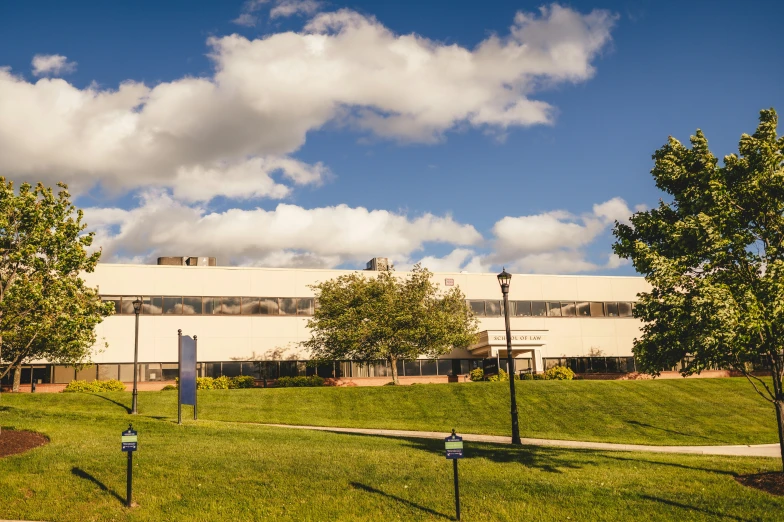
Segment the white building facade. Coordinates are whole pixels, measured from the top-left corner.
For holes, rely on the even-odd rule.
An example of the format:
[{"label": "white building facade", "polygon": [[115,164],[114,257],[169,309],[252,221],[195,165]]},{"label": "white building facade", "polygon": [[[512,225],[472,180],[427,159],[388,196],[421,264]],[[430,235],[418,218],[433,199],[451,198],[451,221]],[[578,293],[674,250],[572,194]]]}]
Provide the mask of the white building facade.
[{"label": "white building facade", "polygon": [[[310,337],[307,322],[314,310],[314,295],[310,286],[350,272],[341,270],[252,268],[245,267],[102,264],[84,278],[90,286],[97,287],[104,301],[114,301],[116,313],[98,325],[93,367],[77,372],[72,368],[49,365],[40,360],[33,371],[36,382],[67,382],[74,378],[115,378],[132,381],[135,317],[132,302],[138,298],[144,303],[139,319],[139,349],[140,377],[142,381],[172,380],[177,373],[177,331],[198,337],[199,374],[209,376],[246,374],[273,379],[285,375],[319,374],[325,377],[375,377],[392,375],[385,362],[362,366],[347,360],[316,367],[307,364],[309,353],[299,344]],[[580,373],[633,371],[632,347],[634,338],[639,336],[641,323],[631,316],[637,294],[650,289],[642,277],[550,275],[513,275],[509,294],[515,371],[539,371],[557,364],[567,364]],[[495,274],[463,273],[435,273],[432,279],[443,288],[459,287],[479,320],[480,340],[468,349],[457,349],[438,360],[404,361],[398,369],[401,376],[458,375],[467,373],[488,357],[506,359],[506,342],[501,291]]]}]

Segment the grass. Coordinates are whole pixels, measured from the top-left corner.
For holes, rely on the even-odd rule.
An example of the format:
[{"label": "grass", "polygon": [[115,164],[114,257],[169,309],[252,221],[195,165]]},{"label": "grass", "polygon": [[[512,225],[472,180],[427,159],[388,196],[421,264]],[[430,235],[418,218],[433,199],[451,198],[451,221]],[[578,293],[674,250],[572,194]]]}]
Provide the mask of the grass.
[{"label": "grass", "polygon": [[[714,445],[774,443],[778,441],[773,407],[756,394],[744,378],[736,379],[697,379],[634,381],[523,381],[516,383],[521,435],[527,437],[658,445]],[[199,393],[199,419],[266,423],[440,431],[449,431],[454,427],[460,433],[510,435],[508,383],[463,383],[387,387],[264,389],[212,391]],[[3,400],[41,410],[55,411],[61,408],[87,412],[105,402],[119,409],[130,406],[130,393],[107,393],[90,399],[72,394],[4,396]],[[176,392],[141,392],[139,402],[140,412],[146,415],[172,418],[176,413]]]},{"label": "grass", "polygon": [[[139,435],[139,450],[134,459],[135,500],[140,506],[130,510],[122,506],[125,489],[125,456],[119,451],[120,432],[127,427],[126,395],[4,395],[0,401],[0,425],[46,433],[52,442],[21,455],[0,459],[0,518],[58,521],[151,520],[235,521],[256,520],[446,520],[454,515],[451,465],[443,456],[443,442],[301,431],[208,420],[176,425],[171,392],[140,394],[142,415],[132,418]],[[733,475],[777,470],[778,459],[764,459],[565,450],[550,448],[521,448],[477,443],[466,445],[466,457],[460,463],[463,520],[712,520],[780,520],[784,499],[739,485]],[[332,390],[251,390],[235,395],[213,391],[199,394],[206,414],[213,417],[233,413],[237,399],[255,397],[259,408],[284,394],[299,398],[303,412],[311,412],[317,405],[306,400],[328,392],[355,399],[348,404],[357,404],[362,391],[374,396],[378,390]],[[420,398],[451,388],[422,386]],[[500,387],[464,386],[468,389],[502,391]],[[401,389],[388,390],[396,398]]]}]

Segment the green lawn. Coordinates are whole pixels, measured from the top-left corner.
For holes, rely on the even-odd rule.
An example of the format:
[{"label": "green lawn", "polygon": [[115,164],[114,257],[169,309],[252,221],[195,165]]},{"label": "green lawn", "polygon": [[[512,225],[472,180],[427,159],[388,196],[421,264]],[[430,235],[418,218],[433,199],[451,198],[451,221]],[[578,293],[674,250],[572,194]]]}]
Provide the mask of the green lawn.
[{"label": "green lawn", "polygon": [[[121,520],[444,520],[453,515],[451,464],[443,456],[443,442],[289,430],[208,420],[176,426],[173,393],[141,393],[141,415],[133,419],[139,433],[140,449],[135,458],[135,499],[140,506],[130,511],[122,506],[125,488],[125,457],[119,450],[120,434],[131,417],[113,401],[128,404],[128,395],[51,394],[3,396],[0,402],[0,426],[40,431],[51,437],[51,443],[22,455],[0,459],[0,518],[58,521]],[[781,520],[784,500],[737,484],[733,474],[777,470],[779,460],[509,447],[508,445],[466,444],[466,458],[460,462],[463,520],[726,520]],[[385,405],[401,400],[404,411],[415,400],[472,392],[487,398],[504,390],[499,386],[450,386],[387,389],[263,390],[200,393],[205,415],[212,418],[254,411],[237,406],[242,400],[254,402],[258,417],[265,405],[272,405],[269,416],[282,409],[299,422],[329,404],[318,418],[326,421],[336,410],[335,401],[359,407],[384,397]],[[408,412],[411,419],[424,411],[430,423],[446,423],[444,404],[432,412],[421,406]],[[541,396],[556,404],[556,388],[547,383]],[[484,417],[478,414],[465,419],[478,432]],[[366,417],[356,414],[348,416],[355,423]],[[300,404],[300,419],[291,410]],[[672,421],[650,418],[650,424]],[[503,408],[496,415],[506,420]],[[581,432],[571,427],[570,436]]]},{"label": "green lawn", "polygon": [[[712,445],[773,443],[778,441],[773,408],[756,394],[745,379],[693,379],[638,381],[523,381],[517,383],[521,435],[526,437],[664,445]],[[510,435],[508,383],[461,383],[457,384],[340,388],[258,389],[199,392],[200,419],[213,420],[351,427],[446,431],[456,428],[458,432],[500,435]],[[8,403],[54,411],[59,408],[88,412],[97,407],[115,407],[119,412],[130,405],[130,393],[116,393],[90,399],[72,394],[4,396]],[[143,415],[173,418],[176,414],[176,392],[140,392],[139,409]]]}]

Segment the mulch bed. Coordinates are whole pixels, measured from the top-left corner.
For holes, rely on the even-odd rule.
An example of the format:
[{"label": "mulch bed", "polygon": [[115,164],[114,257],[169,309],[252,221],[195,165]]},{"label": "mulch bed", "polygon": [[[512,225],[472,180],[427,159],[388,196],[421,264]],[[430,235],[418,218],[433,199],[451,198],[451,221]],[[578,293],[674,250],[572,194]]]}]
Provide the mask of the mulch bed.
[{"label": "mulch bed", "polygon": [[746,486],[762,490],[771,494],[779,496],[784,496],[784,473],[780,472],[770,472],[757,474],[743,475],[735,477],[738,482]]},{"label": "mulch bed", "polygon": [[48,443],[49,439],[45,436],[39,433],[22,430],[11,430],[4,427],[0,433],[0,458],[25,452],[36,447],[44,445]]}]

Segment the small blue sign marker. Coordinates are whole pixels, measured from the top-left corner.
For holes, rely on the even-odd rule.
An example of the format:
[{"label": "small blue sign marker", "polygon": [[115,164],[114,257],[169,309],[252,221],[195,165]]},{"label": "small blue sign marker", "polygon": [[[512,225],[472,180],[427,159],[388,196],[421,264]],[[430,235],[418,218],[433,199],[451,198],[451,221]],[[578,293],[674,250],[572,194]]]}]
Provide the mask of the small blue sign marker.
[{"label": "small blue sign marker", "polygon": [[122,433],[121,444],[121,448],[123,452],[128,452],[137,451],[138,441],[138,433],[129,426],[129,429],[123,432]]}]

